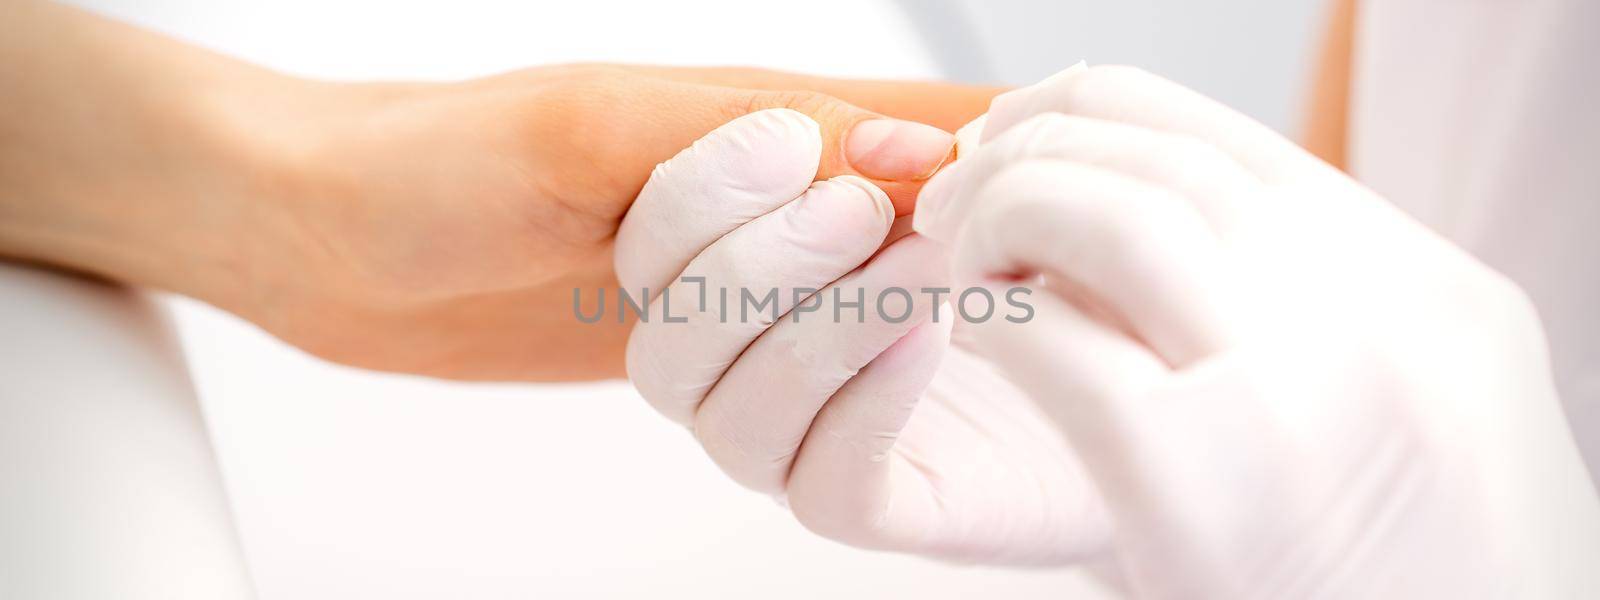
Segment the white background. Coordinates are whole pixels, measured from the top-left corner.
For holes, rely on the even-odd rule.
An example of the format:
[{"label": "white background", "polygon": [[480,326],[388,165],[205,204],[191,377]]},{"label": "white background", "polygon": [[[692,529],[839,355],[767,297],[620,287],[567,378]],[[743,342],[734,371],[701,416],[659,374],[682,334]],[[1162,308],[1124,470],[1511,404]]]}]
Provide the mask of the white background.
[{"label": "white background", "polygon": [[[178,320],[261,596],[268,600],[584,597],[804,598],[823,597],[1006,598],[1058,597],[1087,594],[1084,579],[1069,571],[1024,571],[956,567],[845,548],[809,535],[770,501],[726,482],[684,432],[652,413],[624,384],[556,386],[467,385],[353,371],[313,360],[229,316],[191,302],[175,300]],[[1022,84],[1079,60],[1142,64],[1219,97],[1282,129],[1291,124],[1314,18],[1313,0],[881,3],[838,0],[766,4],[751,2],[387,2],[91,0],[78,3],[244,58],[302,75],[335,78],[456,78],[557,61],[600,60],[694,64],[748,64],[848,76],[933,77],[949,73]],[[943,29],[933,13],[963,17],[971,29]],[[929,7],[908,16],[904,7]]]}]

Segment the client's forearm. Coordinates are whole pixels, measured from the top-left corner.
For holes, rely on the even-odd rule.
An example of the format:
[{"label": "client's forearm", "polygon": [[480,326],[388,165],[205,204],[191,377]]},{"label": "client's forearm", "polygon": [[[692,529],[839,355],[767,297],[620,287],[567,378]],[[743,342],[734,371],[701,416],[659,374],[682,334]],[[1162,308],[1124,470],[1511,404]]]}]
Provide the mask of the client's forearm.
[{"label": "client's forearm", "polygon": [[221,289],[244,262],[238,258],[252,243],[238,232],[273,225],[258,221],[246,199],[273,185],[271,169],[260,158],[258,130],[245,131],[245,123],[270,122],[262,116],[283,109],[281,89],[293,80],[75,9],[45,2],[23,1],[0,3],[0,97],[6,98],[0,113],[0,256],[44,263],[192,293],[196,281]]}]

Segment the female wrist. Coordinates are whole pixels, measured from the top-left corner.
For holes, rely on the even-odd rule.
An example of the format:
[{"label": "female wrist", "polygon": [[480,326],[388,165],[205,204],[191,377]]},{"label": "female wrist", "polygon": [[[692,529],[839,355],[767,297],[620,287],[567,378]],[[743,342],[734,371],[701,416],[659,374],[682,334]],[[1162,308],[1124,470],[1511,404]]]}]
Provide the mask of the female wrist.
[{"label": "female wrist", "polygon": [[194,297],[261,323],[275,303],[303,300],[291,297],[304,291],[295,281],[309,278],[316,245],[304,229],[305,211],[299,210],[313,196],[320,196],[322,160],[317,154],[332,121],[339,119],[339,107],[350,102],[342,86],[257,71],[212,90],[188,108],[193,113],[190,147],[195,148],[193,176],[179,182],[188,188],[171,223],[182,232],[174,232],[164,252],[183,269],[164,272],[165,280],[139,281]]},{"label": "female wrist", "polygon": [[[227,61],[190,61],[185,87],[168,78],[145,78],[143,84],[129,83],[136,78],[85,74],[85,81],[23,99],[28,102],[17,121],[5,123],[19,135],[0,145],[0,256],[98,275],[117,281],[162,288],[235,309],[239,294],[260,272],[277,225],[278,192],[291,178],[282,135],[272,133],[277,115],[259,108],[294,96],[298,81]],[[65,102],[60,97],[74,95],[102,100]]]}]

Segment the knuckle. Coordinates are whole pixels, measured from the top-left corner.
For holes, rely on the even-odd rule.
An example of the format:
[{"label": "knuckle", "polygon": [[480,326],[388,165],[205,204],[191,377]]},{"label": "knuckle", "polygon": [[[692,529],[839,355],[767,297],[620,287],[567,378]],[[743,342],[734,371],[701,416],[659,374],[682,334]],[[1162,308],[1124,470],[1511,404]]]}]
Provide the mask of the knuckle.
[{"label": "knuckle", "polygon": [[614,65],[595,63],[572,63],[551,67],[547,73],[552,80],[575,84],[586,84],[598,86],[612,86],[637,78],[637,74],[625,68]]},{"label": "knuckle", "polygon": [[[529,112],[557,130],[572,135],[587,135],[590,140],[598,136],[620,134],[624,131],[605,129],[625,125],[629,120],[615,118],[615,111],[648,104],[651,95],[671,83],[657,80],[620,66],[600,64],[567,64],[552,68],[541,76],[535,90],[539,101],[527,103]],[[593,143],[561,147],[583,148]]]},{"label": "knuckle", "polygon": [[728,116],[733,117],[768,109],[787,108],[803,113],[819,121],[826,121],[845,114],[848,110],[843,102],[833,97],[819,92],[804,90],[781,90],[779,91],[756,91],[749,93],[742,105],[735,107],[739,114]]}]

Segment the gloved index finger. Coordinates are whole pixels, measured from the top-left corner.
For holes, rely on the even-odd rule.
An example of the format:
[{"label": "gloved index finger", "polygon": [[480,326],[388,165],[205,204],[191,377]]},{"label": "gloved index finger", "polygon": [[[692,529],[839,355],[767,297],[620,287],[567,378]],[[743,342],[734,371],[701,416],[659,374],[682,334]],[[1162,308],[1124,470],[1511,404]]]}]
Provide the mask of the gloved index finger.
[{"label": "gloved index finger", "polygon": [[1268,127],[1210,98],[1176,83],[1137,68],[1115,65],[1090,67],[1079,63],[1036,84],[1000,95],[992,103],[982,140],[988,142],[1010,128],[1038,114],[1053,112],[1118,122],[1199,139],[1218,148],[1264,181],[1271,183],[1303,175],[1309,166],[1320,164],[1301,148]]}]

